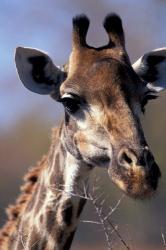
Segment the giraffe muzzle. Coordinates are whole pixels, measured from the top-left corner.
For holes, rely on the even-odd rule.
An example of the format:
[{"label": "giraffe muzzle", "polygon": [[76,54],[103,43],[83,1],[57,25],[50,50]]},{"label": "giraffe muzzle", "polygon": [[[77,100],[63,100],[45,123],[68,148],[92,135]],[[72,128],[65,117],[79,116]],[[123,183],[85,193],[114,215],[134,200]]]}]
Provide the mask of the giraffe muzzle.
[{"label": "giraffe muzzle", "polygon": [[144,198],[152,196],[155,192],[158,186],[159,179],[161,175],[160,169],[155,161],[153,155],[146,145],[141,152],[137,155],[132,149],[122,148],[119,152],[117,156],[117,160],[114,160],[112,166],[107,170],[113,182],[128,195],[134,198]]}]

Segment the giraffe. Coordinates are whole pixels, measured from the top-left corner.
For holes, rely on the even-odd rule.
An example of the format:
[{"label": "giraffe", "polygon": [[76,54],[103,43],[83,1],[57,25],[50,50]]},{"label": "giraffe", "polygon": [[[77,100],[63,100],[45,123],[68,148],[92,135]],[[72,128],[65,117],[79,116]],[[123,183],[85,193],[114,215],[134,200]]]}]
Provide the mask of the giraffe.
[{"label": "giraffe", "polygon": [[[147,53],[132,66],[125,48],[125,41],[122,22],[119,16],[113,13],[106,16],[103,25],[109,37],[109,41],[107,45],[97,48],[89,46],[86,42],[86,37],[89,25],[89,19],[84,15],[80,15],[73,18],[73,24],[72,51],[68,63],[62,68],[56,66],[46,53],[37,49],[18,47],[15,56],[16,66],[20,79],[27,89],[39,94],[49,95],[64,106],[64,118],[60,126],[53,130],[52,143],[49,151],[36,166],[31,169],[25,177],[25,182],[21,189],[22,193],[17,200],[15,205],[8,207],[8,221],[0,231],[0,249],[5,250],[10,249],[14,250],[27,249],[68,250],[71,246],[73,238],[77,228],[80,216],[86,202],[84,196],[83,184],[88,185],[90,175],[95,167],[107,168],[110,179],[130,197],[142,199],[153,195],[158,185],[158,181],[161,174],[147,143],[141,126],[140,117],[145,108],[146,103],[151,99],[155,99],[160,91],[165,88],[166,75],[164,71],[166,67],[166,48],[158,49]],[[79,192],[80,196],[74,195]]]}]

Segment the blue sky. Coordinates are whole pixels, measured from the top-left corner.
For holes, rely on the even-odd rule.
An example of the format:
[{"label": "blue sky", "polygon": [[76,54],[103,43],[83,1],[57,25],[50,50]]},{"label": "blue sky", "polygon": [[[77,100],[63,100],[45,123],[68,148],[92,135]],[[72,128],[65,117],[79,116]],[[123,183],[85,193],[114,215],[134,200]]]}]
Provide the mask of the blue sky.
[{"label": "blue sky", "polygon": [[46,97],[34,94],[25,89],[19,81],[16,73],[14,61],[14,51],[17,46],[33,47],[48,51],[56,64],[61,65],[67,61],[71,48],[71,20],[74,14],[85,13],[91,18],[91,24],[87,39],[89,43],[98,46],[103,44],[108,40],[102,26],[102,22],[105,15],[109,12],[117,12],[122,17],[126,35],[127,48],[132,60],[140,56],[146,51],[159,47],[166,46],[166,31],[165,27],[166,21],[166,2],[161,0],[147,0],[141,1],[137,0],[106,0],[102,1],[98,0],[89,1],[73,0],[69,1],[65,0],[30,0],[26,1],[16,0],[11,1],[7,0],[0,0],[0,21],[1,25],[0,34],[0,69],[1,79],[0,84],[1,88],[0,95],[0,128],[10,126],[14,123],[27,112],[39,107],[39,113],[42,107],[45,107],[45,115],[52,117],[59,114],[60,110],[59,106],[48,97]]}]

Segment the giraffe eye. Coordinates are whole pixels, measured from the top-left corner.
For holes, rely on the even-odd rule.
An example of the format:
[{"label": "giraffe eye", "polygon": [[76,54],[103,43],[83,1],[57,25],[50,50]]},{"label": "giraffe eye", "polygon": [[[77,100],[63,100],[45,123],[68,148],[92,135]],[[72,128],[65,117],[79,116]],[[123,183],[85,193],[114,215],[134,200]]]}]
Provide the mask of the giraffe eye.
[{"label": "giraffe eye", "polygon": [[67,112],[71,113],[72,114],[73,114],[79,110],[80,106],[80,101],[78,96],[71,94],[64,94],[61,99],[60,102],[61,100],[61,102],[64,106]]}]

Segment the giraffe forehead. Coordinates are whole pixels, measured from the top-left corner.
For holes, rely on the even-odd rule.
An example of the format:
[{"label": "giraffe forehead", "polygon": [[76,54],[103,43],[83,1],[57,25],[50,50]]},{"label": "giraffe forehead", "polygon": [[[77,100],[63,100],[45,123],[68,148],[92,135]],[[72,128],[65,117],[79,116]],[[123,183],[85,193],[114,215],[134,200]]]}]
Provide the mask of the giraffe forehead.
[{"label": "giraffe forehead", "polygon": [[90,49],[84,49],[86,48],[79,50],[73,50],[70,55],[69,62],[72,66],[75,65],[81,64],[81,66],[83,61],[86,64],[91,64],[99,60],[108,59],[114,59],[118,61],[123,63],[124,61],[128,63],[128,62],[124,60],[125,58],[126,53],[124,52],[123,48],[116,47],[112,49],[108,48],[106,48],[102,50]]},{"label": "giraffe forehead", "polygon": [[108,58],[96,61],[91,63],[85,62],[81,64],[77,63],[74,71],[69,70],[68,76],[66,80],[61,87],[61,93],[69,92],[73,91],[77,93],[81,96],[81,95],[90,99],[95,97],[102,96],[102,98],[107,98],[108,101],[110,96],[112,97],[121,96],[121,86],[125,84],[128,89],[128,83],[132,82],[132,77],[133,76],[129,77],[128,68],[123,65],[119,61]]}]

